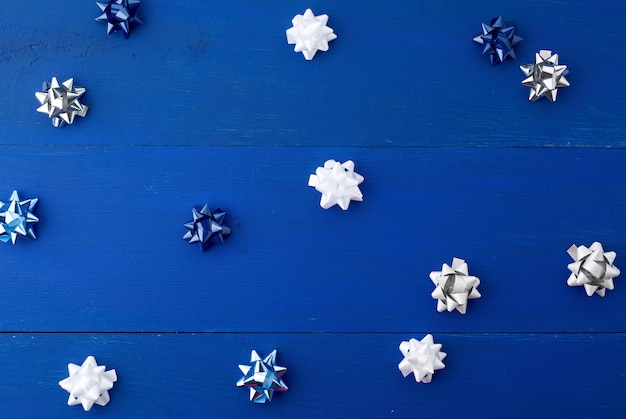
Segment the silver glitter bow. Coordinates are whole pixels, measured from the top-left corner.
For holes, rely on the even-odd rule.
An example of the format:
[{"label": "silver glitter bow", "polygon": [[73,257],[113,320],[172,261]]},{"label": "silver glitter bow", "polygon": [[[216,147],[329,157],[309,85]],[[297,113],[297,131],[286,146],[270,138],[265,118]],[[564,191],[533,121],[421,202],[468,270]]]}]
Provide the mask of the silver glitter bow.
[{"label": "silver glitter bow", "polygon": [[544,97],[548,97],[553,103],[557,98],[558,87],[567,87],[571,85],[565,77],[569,72],[566,65],[559,65],[558,60],[558,55],[549,50],[540,50],[535,56],[535,64],[531,64],[521,65],[520,68],[527,77],[521,82],[525,86],[530,87],[529,101],[534,101],[539,98]]},{"label": "silver glitter bow", "polygon": [[53,126],[60,127],[66,124],[72,124],[76,116],[85,117],[89,107],[80,103],[80,98],[87,90],[82,87],[75,87],[73,77],[60,84],[54,76],[50,83],[44,82],[42,92],[36,92],[35,95],[41,105],[36,111],[47,114],[52,120]]}]

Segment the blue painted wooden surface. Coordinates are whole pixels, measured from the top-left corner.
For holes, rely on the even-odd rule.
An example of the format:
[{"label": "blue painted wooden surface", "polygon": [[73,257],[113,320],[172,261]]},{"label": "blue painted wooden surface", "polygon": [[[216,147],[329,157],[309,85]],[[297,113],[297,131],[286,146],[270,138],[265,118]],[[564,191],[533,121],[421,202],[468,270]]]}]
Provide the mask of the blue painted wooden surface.
[{"label": "blue painted wooden surface", "polygon": [[[0,86],[10,103],[0,111],[0,130],[10,144],[118,144],[371,146],[585,146],[624,147],[626,130],[621,122],[626,97],[619,56],[626,30],[622,24],[623,6],[618,0],[580,1],[503,2],[496,0],[476,2],[423,0],[337,2],[277,0],[270,3],[239,0],[211,3],[184,1],[175,7],[165,0],[153,0],[140,7],[146,24],[132,33],[130,39],[103,35],[104,26],[91,21],[99,9],[90,1],[72,2],[50,1],[45,8],[36,0],[3,3],[1,54],[3,77]],[[84,102],[91,106],[89,118],[68,130],[51,132],[43,115],[33,114],[34,100],[31,95],[52,76],[74,78],[89,89]],[[561,91],[558,104],[526,102],[529,90],[521,85],[522,74],[517,65],[533,61],[534,53],[545,47],[560,53],[561,62],[570,65],[572,87]],[[284,32],[294,15],[308,8],[330,15],[329,24],[338,35],[329,52],[320,54],[308,63],[287,44]],[[471,38],[480,32],[480,24],[499,13],[517,25],[524,41],[516,48],[519,58],[493,69]]]},{"label": "blue painted wooden surface", "polygon": [[[105,36],[105,27],[92,21],[99,11],[93,2],[12,2],[0,1],[0,133],[1,200],[18,188],[23,197],[40,197],[38,241],[3,247],[4,268],[0,322],[1,417],[72,417],[84,414],[79,407],[65,407],[66,394],[56,383],[66,376],[67,362],[81,363],[90,353],[120,375],[106,408],[94,407],[90,415],[113,417],[387,417],[556,417],[620,416],[625,409],[626,287],[620,283],[603,299],[566,286],[569,245],[599,241],[618,254],[617,267],[626,253],[624,182],[626,88],[621,81],[624,5],[616,1],[518,2],[413,1],[342,3],[275,1],[270,4],[237,0],[218,3],[145,1],[140,10],[145,23],[128,38]],[[328,158],[356,161],[356,170],[365,176],[363,203],[353,203],[348,211],[319,209],[319,193],[305,185],[309,175]],[[456,256],[467,259],[471,273],[480,277],[483,298],[469,302],[468,315],[436,312],[428,274]],[[35,112],[34,92],[51,76],[72,77],[87,90],[88,115],[70,127],[54,129],[44,115]],[[252,347],[264,354],[277,347],[290,390],[265,407],[251,404],[235,383]],[[560,90],[558,103],[529,103],[518,64],[530,62],[539,48],[552,48],[569,67],[572,87]],[[399,341],[432,333],[450,355],[430,385],[415,384],[397,371]],[[327,15],[339,38],[308,63],[286,43],[284,32],[293,16],[308,7]],[[225,209],[233,232],[227,243],[204,254],[181,239],[192,206],[205,203]],[[519,27],[518,59],[493,68],[471,40],[483,23],[500,14]]]},{"label": "blue painted wooden surface", "polygon": [[[89,334],[3,335],[0,344],[0,366],[7,376],[0,386],[5,402],[2,415],[13,417],[79,418],[87,416],[80,407],[70,408],[64,405],[68,395],[56,383],[68,373],[62,361],[82,363],[85,353],[97,353],[99,363],[116,369],[119,379],[111,393],[111,402],[104,408],[95,405],[88,416],[170,418],[175,417],[228,417],[291,418],[297,415],[307,417],[433,417],[436,413],[444,417],[575,417],[620,416],[625,407],[622,384],[626,372],[621,349],[626,345],[626,334],[439,334],[434,337],[448,353],[446,368],[437,372],[430,384],[416,383],[410,376],[405,380],[397,369],[401,356],[396,345],[413,334],[228,334]],[[247,392],[234,386],[240,375],[236,365],[249,359],[249,347],[266,353],[279,346],[277,364],[289,367],[284,377],[290,391],[275,396],[270,404],[258,405],[247,402]],[[18,366],[16,356],[24,363]]]},{"label": "blue painted wooden surface", "polygon": [[[612,185],[626,184],[626,173],[621,167],[626,151],[587,149],[517,149],[321,148],[276,148],[184,147],[12,147],[10,155],[0,156],[0,165],[15,174],[23,164],[32,169],[19,178],[23,196],[39,196],[39,239],[6,249],[5,264],[14,279],[0,284],[0,293],[13,301],[33,300],[26,317],[21,304],[8,306],[0,322],[5,331],[265,331],[374,332],[419,330],[500,332],[625,331],[624,287],[618,287],[604,298],[588,298],[582,289],[566,287],[569,245],[602,241],[609,250],[626,250],[626,238],[619,228],[626,210],[626,200],[616,198]],[[318,205],[320,194],[306,185],[309,174],[329,157],[356,160],[358,172],[365,174],[364,203],[353,203],[347,213],[335,208],[324,211]],[[456,256],[467,259],[471,273],[481,277],[483,298],[469,303],[468,315],[437,313],[428,274]],[[191,219],[191,206],[207,203],[227,210],[227,223],[234,231],[225,244],[204,253],[182,241],[183,223]],[[582,171],[603,176],[578,176]]]}]

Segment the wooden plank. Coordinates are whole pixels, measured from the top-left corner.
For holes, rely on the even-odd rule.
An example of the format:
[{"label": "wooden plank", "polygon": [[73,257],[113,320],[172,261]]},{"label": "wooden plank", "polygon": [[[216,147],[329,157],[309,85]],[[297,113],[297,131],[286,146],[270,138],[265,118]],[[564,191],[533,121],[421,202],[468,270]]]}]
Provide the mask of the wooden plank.
[{"label": "wooden plank", "polygon": [[[25,197],[40,197],[39,240],[4,246],[4,277],[0,284],[3,306],[0,328],[5,331],[286,331],[401,332],[409,330],[506,332],[625,331],[624,300],[626,289],[620,277],[605,299],[566,286],[568,256],[565,251],[572,243],[588,245],[597,240],[618,253],[616,265],[621,266],[626,250],[623,216],[626,202],[616,189],[626,181],[623,163],[626,151],[587,149],[295,148],[163,147],[5,147],[0,155],[0,165],[7,174],[1,195],[6,200],[15,186]],[[365,176],[363,203],[353,203],[346,213],[336,207],[325,211],[318,206],[320,194],[306,185],[309,174],[328,158],[355,159],[357,171]],[[483,298],[470,302],[467,316],[456,313],[436,313],[429,274],[454,257],[466,258],[472,274],[481,277]],[[226,243],[205,253],[183,241],[183,223],[191,219],[191,206],[207,203],[225,209],[233,233]]]},{"label": "wooden plank", "polygon": [[[4,144],[270,145],[336,146],[475,146],[625,147],[626,131],[624,115],[626,85],[620,83],[624,57],[619,53],[626,33],[622,20],[624,5],[611,0],[541,3],[541,13],[526,2],[482,1],[478,4],[459,0],[396,1],[364,0],[357,7],[349,1],[313,5],[284,0],[269,3],[237,0],[217,3],[153,0],[140,7],[145,25],[133,32],[128,41],[119,36],[105,36],[105,27],[93,21],[99,10],[93,3],[74,2],[26,0],[18,2],[4,2],[0,22],[0,96],[6,105],[0,109],[0,127]],[[83,102],[91,106],[88,117],[69,129],[53,130],[45,116],[35,112],[37,104],[33,94],[50,77],[73,78],[88,90]],[[558,103],[529,103],[518,65],[533,61],[534,54],[541,48],[553,49],[570,68],[572,88],[562,89]],[[307,62],[286,43],[285,32],[293,16],[308,7],[330,16],[329,24],[339,36],[328,53],[320,53],[313,62]],[[517,48],[518,59],[493,68],[471,39],[480,32],[480,23],[489,21],[498,12],[516,24],[525,40]]]},{"label": "wooden plank", "polygon": [[[412,377],[403,378],[396,366],[402,357],[397,347],[402,340],[423,336],[422,331],[408,334],[97,334],[0,335],[0,366],[5,377],[0,386],[4,417],[35,417],[58,418],[85,417],[81,407],[66,407],[67,394],[56,383],[67,376],[67,362],[81,363],[87,355],[94,355],[100,364],[116,369],[119,380],[111,392],[111,401],[106,407],[94,406],[92,414],[108,417],[248,417],[406,417],[419,416],[449,418],[461,417],[620,417],[626,406],[626,368],[623,362],[626,339],[625,334],[526,334],[500,335],[437,334],[435,339],[447,353],[446,368],[437,372],[430,384],[416,383]],[[234,386],[240,375],[237,365],[247,361],[252,347],[263,353],[278,348],[278,364],[289,368],[284,378],[290,389],[266,405],[255,405],[247,401],[247,392]]]}]

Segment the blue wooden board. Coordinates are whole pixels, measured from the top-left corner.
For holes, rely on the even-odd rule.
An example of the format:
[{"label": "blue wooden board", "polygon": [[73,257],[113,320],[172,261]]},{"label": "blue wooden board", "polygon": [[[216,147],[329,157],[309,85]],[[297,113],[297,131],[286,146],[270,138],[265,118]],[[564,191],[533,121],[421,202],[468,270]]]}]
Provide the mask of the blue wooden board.
[{"label": "blue wooden board", "polygon": [[[615,349],[626,345],[625,334],[497,334],[436,334],[435,339],[449,355],[445,360],[446,368],[437,372],[430,384],[416,383],[412,377],[403,378],[396,366],[402,358],[397,345],[411,337],[421,338],[425,332],[414,331],[406,334],[129,334],[44,334],[3,335],[0,341],[0,366],[7,376],[0,385],[4,403],[3,416],[10,417],[78,418],[87,416],[80,407],[65,407],[67,395],[56,383],[67,376],[66,362],[82,363],[87,353],[96,353],[98,362],[116,370],[119,379],[111,393],[111,402],[104,408],[95,405],[88,416],[107,417],[191,418],[224,417],[292,418],[296,415],[307,417],[433,417],[436,413],[442,417],[618,417],[626,407],[622,384],[626,371],[622,352]],[[289,368],[284,377],[290,391],[275,395],[271,404],[257,405],[247,402],[247,390],[235,387],[240,374],[236,366],[248,362],[251,347],[265,354],[279,346],[277,363]]]},{"label": "blue wooden board", "polygon": [[[1,166],[19,172],[18,162],[33,168],[19,179],[23,192],[41,198],[39,239],[7,250],[5,264],[11,279],[0,284],[0,293],[12,301],[33,301],[25,317],[23,304],[7,306],[0,323],[8,331],[239,331],[308,331],[375,332],[412,330],[506,332],[625,331],[624,286],[601,298],[587,298],[582,288],[567,288],[568,246],[600,241],[619,254],[626,254],[626,237],[620,232],[626,201],[620,200],[595,176],[578,176],[579,171],[601,174],[615,184],[626,184],[626,173],[621,166],[626,150],[463,149],[285,148],[277,156],[275,148],[232,148],[56,147],[14,147],[10,157],[0,157]],[[320,194],[306,185],[309,173],[328,158],[357,160],[356,170],[365,175],[363,203],[353,203],[346,213],[336,207],[326,211],[318,206]],[[455,257],[463,257],[470,265],[470,273],[481,277],[483,298],[469,303],[469,315],[436,313],[429,273]],[[233,232],[224,245],[204,253],[182,240],[183,223],[191,219],[191,206],[207,203],[225,210]]]},{"label": "blue wooden board", "polygon": [[[106,408],[95,406],[89,414],[112,417],[540,417],[620,417],[625,409],[626,290],[621,277],[604,299],[566,286],[569,245],[599,242],[617,253],[617,267],[626,255],[625,202],[626,87],[622,82],[625,5],[613,0],[548,2],[379,1],[345,2],[205,2],[145,0],[140,9],[144,23],[127,39],[106,35],[94,2],[0,1],[0,122],[0,201],[17,188],[23,198],[40,197],[38,240],[3,246],[0,316],[0,418],[84,416],[81,407],[66,407],[67,394],[58,386],[69,362],[80,363],[90,354],[120,375]],[[329,158],[356,161],[356,171],[365,176],[363,203],[353,203],[348,211],[320,209],[318,192],[307,186],[308,175]],[[467,259],[471,274],[480,276],[483,298],[469,302],[468,315],[436,312],[428,273],[457,257]],[[265,407],[251,404],[234,384],[253,347],[264,354],[277,347],[290,390]],[[72,78],[87,89],[88,116],[69,127],[54,129],[45,115],[36,112],[35,91],[50,77]],[[539,48],[552,48],[569,67],[571,87],[560,90],[558,103],[529,103],[518,65],[531,62]],[[399,342],[432,332],[449,355],[429,386],[401,378]],[[292,16],[307,9],[327,14],[339,38],[309,63],[285,41]],[[226,210],[233,233],[225,244],[204,253],[181,240],[193,206],[206,203]],[[516,48],[518,59],[492,68],[471,38],[480,32],[480,24],[500,14],[516,26],[524,41]]]},{"label": "blue wooden board", "polygon": [[[626,94],[619,56],[626,33],[622,3],[616,0],[553,2],[526,2],[427,0],[336,2],[279,0],[270,2],[231,1],[209,4],[204,2],[151,0],[140,8],[146,24],[134,31],[129,40],[104,35],[105,27],[92,21],[99,9],[89,1],[78,2],[25,0],[20,2],[2,2],[0,57],[3,69],[0,88],[9,105],[0,110],[0,128],[6,143],[15,144],[269,145],[436,146],[581,146],[624,147],[626,134],[622,120]],[[53,76],[71,78],[88,89],[84,102],[91,106],[89,118],[69,130],[51,131],[44,115],[33,113],[36,102],[32,93]],[[520,64],[534,62],[534,53],[543,48],[555,50],[572,71],[568,78],[574,86],[559,93],[559,103],[527,103],[528,88],[522,86]],[[319,53],[312,62],[307,62],[286,43],[285,31],[294,15],[307,9],[330,15],[329,25],[339,34],[328,53]],[[480,24],[499,14],[516,24],[524,40],[517,48],[518,59],[493,69],[471,38],[480,32]]]}]

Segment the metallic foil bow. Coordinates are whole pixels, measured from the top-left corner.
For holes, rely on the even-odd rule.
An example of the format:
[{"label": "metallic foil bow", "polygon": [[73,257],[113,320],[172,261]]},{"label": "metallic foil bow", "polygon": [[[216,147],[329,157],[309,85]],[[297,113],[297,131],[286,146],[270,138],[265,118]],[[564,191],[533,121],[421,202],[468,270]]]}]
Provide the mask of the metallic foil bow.
[{"label": "metallic foil bow", "polygon": [[438,299],[437,310],[440,312],[447,310],[449,313],[455,309],[462,314],[466,313],[468,299],[480,298],[481,296],[477,289],[481,281],[476,276],[469,276],[467,263],[463,259],[453,258],[452,266],[443,263],[442,271],[434,271],[430,273],[430,279],[436,287],[431,295],[434,299]]},{"label": "metallic foil bow", "polygon": [[143,23],[136,14],[140,4],[140,0],[110,0],[107,2],[96,2],[97,5],[103,13],[95,19],[96,21],[107,24],[107,35],[118,31],[123,33],[126,39],[127,37],[128,39],[131,29],[135,26],[141,25]]},{"label": "metallic foil bow", "polygon": [[318,167],[314,175],[310,175],[308,185],[313,187],[322,194],[320,204],[322,208],[327,209],[337,204],[344,210],[348,209],[351,200],[358,201],[363,201],[363,196],[358,186],[364,181],[364,177],[354,171],[354,162],[350,160],[340,163],[332,159],[326,161],[323,167]]},{"label": "metallic foil bow", "polygon": [[5,242],[11,241],[15,245],[19,236],[27,237],[31,239],[36,239],[35,228],[35,224],[39,222],[39,218],[34,215],[33,211],[38,202],[38,198],[24,200],[20,200],[18,192],[14,190],[8,202],[4,202],[0,201],[0,241]]},{"label": "metallic foil bow", "polygon": [[502,62],[508,57],[512,59],[516,58],[513,47],[518,43],[522,41],[521,37],[515,35],[516,26],[506,26],[502,17],[498,17],[491,20],[490,25],[482,23],[482,34],[473,38],[474,41],[484,46],[483,51],[483,55],[489,55],[492,65]]},{"label": "metallic foil bow", "polygon": [[328,42],[338,38],[333,32],[333,29],[327,26],[328,18],[326,14],[315,16],[310,9],[306,9],[304,15],[297,14],[292,20],[292,27],[286,30],[288,44],[295,44],[294,52],[302,52],[306,60],[312,60],[318,50],[326,52],[329,48]]},{"label": "metallic foil bow", "polygon": [[193,220],[184,225],[189,231],[182,237],[190,243],[199,243],[203,252],[209,248],[217,241],[224,245],[224,237],[231,234],[231,228],[222,225],[227,213],[218,208],[212,213],[207,203],[201,208],[195,206],[192,210]]},{"label": "metallic foil bow", "polygon": [[70,393],[68,400],[68,405],[71,406],[81,404],[85,411],[89,411],[94,403],[101,406],[105,406],[110,401],[110,397],[108,391],[113,387],[113,383],[117,381],[116,370],[105,371],[105,366],[98,366],[94,356],[88,356],[81,366],[72,363],[68,364],[69,376],[58,383],[62,388]]},{"label": "metallic foil bow", "polygon": [[244,375],[236,384],[239,387],[248,387],[250,394],[250,401],[257,403],[263,403],[271,401],[275,391],[283,392],[288,390],[287,386],[281,378],[287,370],[285,367],[279,366],[275,364],[277,350],[273,350],[268,356],[262,359],[255,350],[251,351],[250,365],[239,365],[239,368]]},{"label": "metallic foil bow", "polygon": [[559,65],[558,60],[558,55],[549,50],[540,50],[535,56],[535,64],[531,64],[521,65],[520,68],[527,77],[521,82],[525,86],[530,87],[529,101],[534,101],[539,98],[546,97],[555,102],[557,98],[558,87],[567,87],[571,85],[565,77],[569,72],[566,65]]},{"label": "metallic foil bow", "polygon": [[567,266],[571,273],[566,283],[570,286],[584,286],[587,295],[591,296],[595,293],[604,298],[606,290],[614,290],[613,278],[620,276],[620,270],[613,264],[617,254],[613,251],[605,252],[600,242],[594,242],[588,249],[585,245],[577,246],[574,243],[567,251],[574,261]]},{"label": "metallic foil bow", "polygon": [[43,82],[43,91],[34,93],[41,105],[36,111],[47,114],[52,120],[53,126],[60,127],[66,124],[72,124],[76,116],[85,117],[89,107],[80,103],[80,98],[87,90],[82,87],[75,87],[73,77],[60,84],[55,77],[52,77],[51,83]]},{"label": "metallic foil bow", "polygon": [[421,341],[413,338],[408,341],[402,341],[399,348],[405,358],[399,363],[398,367],[405,378],[413,372],[416,382],[430,383],[432,380],[432,376],[436,370],[443,369],[445,366],[442,361],[448,355],[441,351],[442,344],[434,344],[433,335],[427,334]]}]

